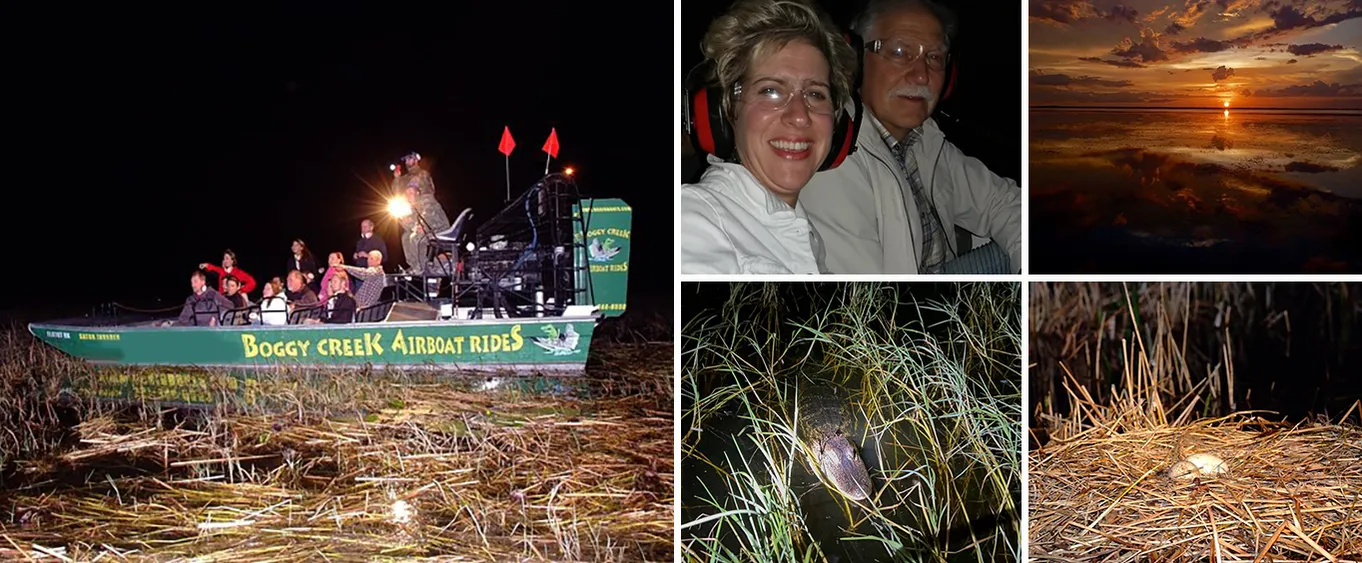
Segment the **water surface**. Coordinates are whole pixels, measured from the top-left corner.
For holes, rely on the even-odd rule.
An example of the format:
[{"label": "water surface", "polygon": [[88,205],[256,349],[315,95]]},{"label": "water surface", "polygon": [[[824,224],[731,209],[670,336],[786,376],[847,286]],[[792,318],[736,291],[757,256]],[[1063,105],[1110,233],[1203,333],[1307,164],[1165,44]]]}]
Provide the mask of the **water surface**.
[{"label": "water surface", "polygon": [[1255,273],[1362,272],[1362,110],[1307,111],[1231,110],[1033,109],[1030,114],[1030,269],[1038,273]]}]

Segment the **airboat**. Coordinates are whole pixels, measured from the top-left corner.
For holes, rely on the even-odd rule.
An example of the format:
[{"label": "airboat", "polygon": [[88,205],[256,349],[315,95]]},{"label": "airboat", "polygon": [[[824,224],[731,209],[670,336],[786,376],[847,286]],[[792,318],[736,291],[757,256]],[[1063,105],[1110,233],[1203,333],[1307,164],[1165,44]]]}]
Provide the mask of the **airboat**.
[{"label": "airboat", "polygon": [[96,366],[142,366],[154,369],[109,371],[99,386],[101,398],[153,398],[180,403],[213,402],[206,398],[208,368],[232,373],[228,387],[243,384],[255,371],[287,368],[415,369],[559,376],[584,373],[594,331],[601,320],[625,313],[632,210],[622,199],[583,199],[571,174],[553,173],[542,178],[490,219],[475,227],[472,209],[464,209],[448,229],[433,233],[425,271],[388,274],[382,300],[357,310],[353,324],[316,324],[307,319],[320,319],[325,305],[290,310],[284,324],[259,325],[260,305],[230,310],[196,310],[192,326],[162,326],[167,318],[129,312],[106,304],[84,317],[29,324],[29,331],[44,343]]}]

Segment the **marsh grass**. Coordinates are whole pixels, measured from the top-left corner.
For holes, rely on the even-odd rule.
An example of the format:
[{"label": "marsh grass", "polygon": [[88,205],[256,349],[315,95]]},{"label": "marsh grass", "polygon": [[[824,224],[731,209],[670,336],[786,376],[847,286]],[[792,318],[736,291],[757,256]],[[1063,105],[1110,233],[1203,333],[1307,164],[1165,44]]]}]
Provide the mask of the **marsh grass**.
[{"label": "marsh grass", "polygon": [[260,374],[256,391],[265,400],[243,401],[234,393],[215,388],[217,406],[206,408],[169,407],[155,402],[119,404],[60,394],[62,385],[94,373],[87,364],[68,358],[15,329],[2,338],[0,412],[6,417],[0,478],[0,560],[105,560],[296,561],[429,557],[455,561],[664,561],[673,556],[673,496],[672,347],[634,331],[617,342],[595,341],[587,376],[556,381],[423,374],[418,372],[285,370]]},{"label": "marsh grass", "polygon": [[[1077,284],[1073,287],[1044,287],[1040,302],[1047,313],[1033,318],[1034,330],[1067,330],[1054,322],[1067,317],[1075,335],[1091,322],[1074,311],[1094,312],[1091,308],[1055,301],[1052,297],[1065,294],[1088,303],[1123,302],[1125,309],[1103,309],[1099,326],[1128,326],[1133,328],[1109,353],[1122,358],[1110,375],[1114,383],[1098,392],[1072,372],[1062,359],[1049,377],[1061,383],[1064,399],[1039,402],[1031,431],[1046,435],[1029,451],[1029,546],[1034,559],[1052,561],[1362,561],[1362,402],[1356,401],[1336,420],[1314,415],[1289,424],[1276,413],[1244,410],[1218,415],[1214,399],[1215,380],[1232,385],[1237,344],[1226,327],[1216,367],[1199,373],[1189,367],[1189,341],[1202,339],[1186,327],[1196,321],[1195,295],[1243,296],[1246,289],[1200,284],[1143,287],[1127,286],[1113,299],[1114,288]],[[1226,474],[1183,480],[1168,479],[1166,472],[1180,457],[1195,453],[1210,453],[1225,461]],[[1071,358],[1078,363],[1105,355],[1093,340],[1103,333],[1089,333],[1070,345],[1091,352]],[[1221,300],[1219,310],[1228,317],[1238,310]],[[1065,412],[1056,412],[1055,404],[1067,405]]]},{"label": "marsh grass", "polygon": [[[1362,323],[1362,286],[1355,283],[1157,282],[1121,283],[1116,282],[1036,283],[1030,285],[1029,299],[1030,395],[1035,410],[1061,414],[1069,412],[1067,385],[1078,385],[1099,404],[1107,404],[1122,385],[1129,350],[1122,345],[1144,342],[1148,353],[1135,360],[1153,362],[1147,373],[1160,379],[1154,384],[1165,397],[1197,397],[1201,416],[1222,416],[1269,401],[1311,403],[1319,410],[1343,411],[1362,396],[1340,396],[1327,371],[1356,371]],[[1271,385],[1279,377],[1276,368],[1297,371],[1290,386]],[[1299,373],[1301,365],[1317,366],[1318,371]],[[1236,365],[1258,373],[1237,373],[1230,368]]]},{"label": "marsh grass", "polygon": [[[821,561],[833,553],[848,551],[877,560],[1019,560],[1020,443],[1020,292],[1018,284],[964,284],[950,287],[945,298],[913,301],[910,284],[842,284],[827,294],[809,284],[734,284],[727,303],[717,313],[697,316],[683,328],[682,391],[685,405],[682,444],[683,465],[706,475],[682,475],[691,505],[683,509],[682,550],[688,560],[741,561]],[[795,396],[814,371],[842,385],[855,409],[864,415],[864,440],[874,445],[882,466],[871,470],[878,489],[862,502],[832,493],[843,530],[833,541],[815,534],[807,512],[810,492],[797,485],[802,471],[820,479],[814,452],[798,438],[800,415]],[[788,313],[794,302],[814,304],[806,315]],[[720,447],[701,445],[707,440],[723,441]]]}]

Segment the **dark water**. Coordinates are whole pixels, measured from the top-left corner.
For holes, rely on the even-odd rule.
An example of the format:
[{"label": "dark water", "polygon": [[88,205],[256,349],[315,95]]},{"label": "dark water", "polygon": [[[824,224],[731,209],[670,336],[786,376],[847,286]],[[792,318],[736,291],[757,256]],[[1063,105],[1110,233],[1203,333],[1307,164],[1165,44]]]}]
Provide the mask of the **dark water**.
[{"label": "dark water", "polygon": [[1030,114],[1030,268],[1037,273],[1343,273],[1362,272],[1362,114],[1236,110],[1225,111],[1032,110]]}]

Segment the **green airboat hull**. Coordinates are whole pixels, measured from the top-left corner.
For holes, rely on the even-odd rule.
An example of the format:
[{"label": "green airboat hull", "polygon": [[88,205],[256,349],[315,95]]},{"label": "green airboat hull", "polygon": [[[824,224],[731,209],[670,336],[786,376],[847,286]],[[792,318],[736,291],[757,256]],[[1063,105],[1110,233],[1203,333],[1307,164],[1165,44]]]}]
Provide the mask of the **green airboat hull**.
[{"label": "green airboat hull", "polygon": [[77,395],[110,400],[144,400],[187,405],[209,405],[221,402],[226,394],[250,404],[261,402],[255,383],[262,374],[297,368],[337,373],[395,369],[414,370],[436,374],[503,374],[519,376],[583,374],[598,317],[546,317],[455,321],[414,321],[336,325],[307,325],[220,327],[171,327],[137,326],[91,327],[54,323],[34,323],[28,328],[40,341],[97,366],[82,378],[73,378],[69,389]]}]

